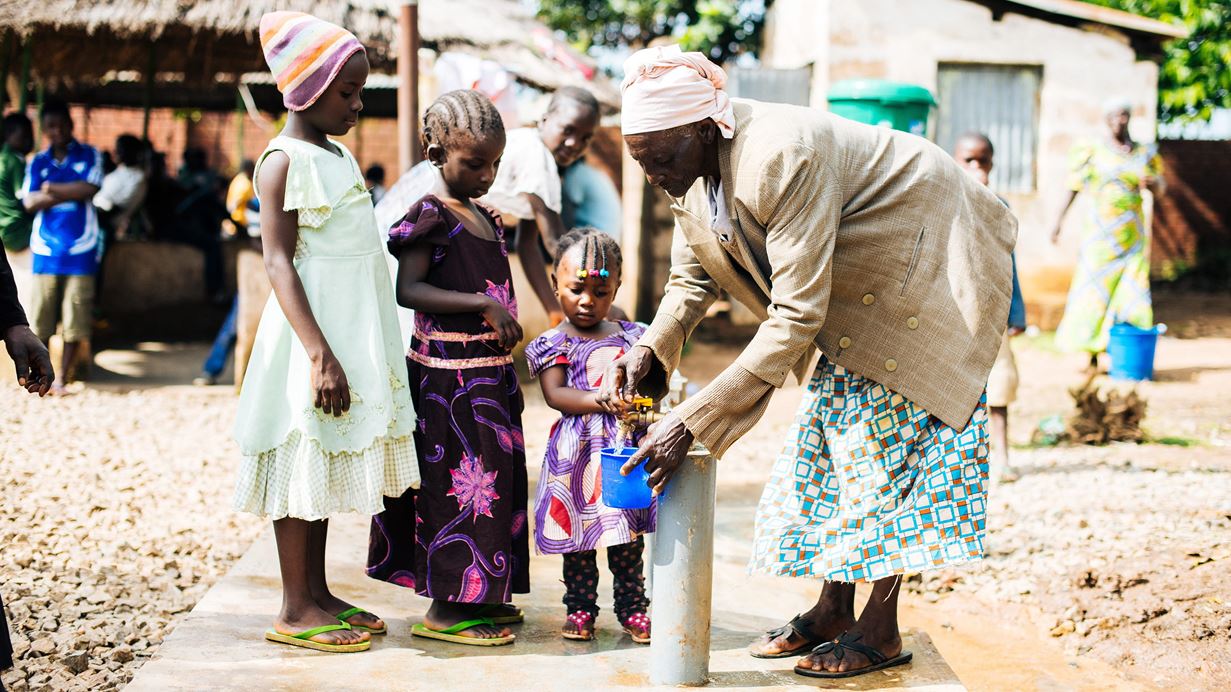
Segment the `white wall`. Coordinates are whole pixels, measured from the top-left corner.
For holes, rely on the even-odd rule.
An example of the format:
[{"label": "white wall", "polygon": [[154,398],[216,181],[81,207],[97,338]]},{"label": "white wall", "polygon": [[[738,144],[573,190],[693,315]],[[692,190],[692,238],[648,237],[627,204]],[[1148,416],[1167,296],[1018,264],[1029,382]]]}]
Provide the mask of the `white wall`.
[{"label": "white wall", "polygon": [[1104,27],[1073,28],[1009,13],[997,22],[983,5],[963,0],[775,0],[767,25],[763,59],[767,67],[792,68],[814,64],[812,104],[823,108],[830,83],[859,76],[910,82],[935,90],[939,62],[1042,65],[1037,186],[1035,194],[1006,195],[1021,223],[1018,252],[1022,275],[1054,273],[1075,263],[1078,232],[1083,213],[1080,201],[1069,214],[1062,246],[1054,249],[1046,240],[1065,189],[1066,156],[1073,143],[1103,134],[1102,104],[1110,98],[1127,99],[1133,106],[1132,136],[1141,141],[1154,141],[1157,67],[1153,62],[1140,62],[1124,35]]}]

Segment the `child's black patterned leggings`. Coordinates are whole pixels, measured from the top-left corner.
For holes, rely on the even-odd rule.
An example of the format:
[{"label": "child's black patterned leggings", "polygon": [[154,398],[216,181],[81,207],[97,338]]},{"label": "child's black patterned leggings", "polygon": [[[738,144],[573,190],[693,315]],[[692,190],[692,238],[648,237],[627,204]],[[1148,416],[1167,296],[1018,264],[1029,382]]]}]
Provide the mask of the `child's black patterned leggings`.
[{"label": "child's black patterned leggings", "polygon": [[[644,541],[640,536],[632,542],[606,548],[609,568],[613,577],[614,611],[621,622],[636,612],[647,612],[649,604],[645,591],[643,571],[643,557]],[[599,611],[597,600],[598,571],[596,550],[564,554],[564,581],[566,592],[563,601],[569,613],[581,611],[596,616]]]}]

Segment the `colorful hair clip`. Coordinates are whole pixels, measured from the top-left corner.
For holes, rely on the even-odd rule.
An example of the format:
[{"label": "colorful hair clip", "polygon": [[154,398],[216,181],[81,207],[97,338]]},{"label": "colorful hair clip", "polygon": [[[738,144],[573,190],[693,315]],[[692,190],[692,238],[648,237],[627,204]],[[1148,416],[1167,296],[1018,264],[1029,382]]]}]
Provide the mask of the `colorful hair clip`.
[{"label": "colorful hair clip", "polygon": [[603,278],[608,278],[610,275],[607,269],[603,269],[599,271],[599,276]]},{"label": "colorful hair clip", "polygon": [[580,269],[578,270],[577,271],[577,277],[583,279],[587,277],[587,271],[584,269]]}]

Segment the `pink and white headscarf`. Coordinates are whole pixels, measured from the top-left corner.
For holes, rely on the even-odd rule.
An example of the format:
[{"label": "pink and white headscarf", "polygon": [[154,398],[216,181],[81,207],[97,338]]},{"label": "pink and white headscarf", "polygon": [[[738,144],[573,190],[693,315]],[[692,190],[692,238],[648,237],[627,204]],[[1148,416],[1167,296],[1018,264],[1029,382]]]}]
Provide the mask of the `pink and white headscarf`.
[{"label": "pink and white headscarf", "polygon": [[726,78],[725,72],[699,52],[682,52],[678,45],[642,49],[630,56],[624,65],[625,77],[621,86],[622,96],[621,130],[624,135],[639,134],[664,130],[708,119],[714,120],[724,138],[733,138],[735,119],[729,96],[724,89]]}]

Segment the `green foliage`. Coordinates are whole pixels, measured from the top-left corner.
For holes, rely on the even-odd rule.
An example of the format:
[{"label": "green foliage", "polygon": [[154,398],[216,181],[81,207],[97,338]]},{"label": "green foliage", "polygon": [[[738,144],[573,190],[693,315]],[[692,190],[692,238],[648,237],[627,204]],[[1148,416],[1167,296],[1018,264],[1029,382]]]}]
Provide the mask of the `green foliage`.
[{"label": "green foliage", "polygon": [[1231,107],[1231,27],[1231,0],[1086,0],[1094,3],[1186,26],[1190,33],[1188,37],[1169,41],[1164,47],[1165,53],[1159,75],[1159,118],[1163,121],[1208,120],[1215,108]]},{"label": "green foliage", "polygon": [[618,47],[643,48],[657,37],[672,36],[687,50],[699,50],[718,62],[743,53],[756,54],[765,17],[765,9],[773,0],[538,0],[538,16],[553,29],[561,31],[582,50],[594,47]]}]

